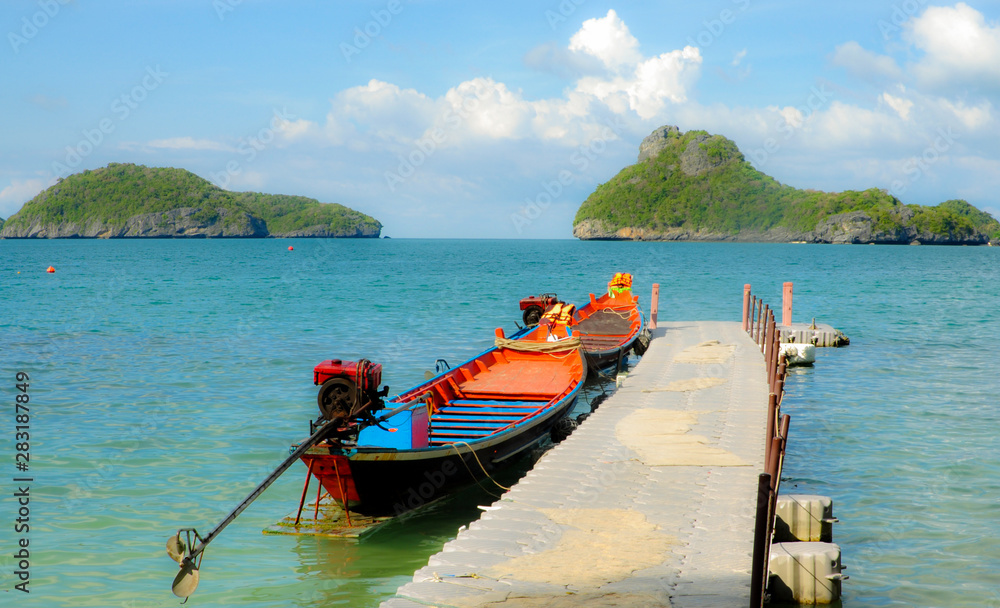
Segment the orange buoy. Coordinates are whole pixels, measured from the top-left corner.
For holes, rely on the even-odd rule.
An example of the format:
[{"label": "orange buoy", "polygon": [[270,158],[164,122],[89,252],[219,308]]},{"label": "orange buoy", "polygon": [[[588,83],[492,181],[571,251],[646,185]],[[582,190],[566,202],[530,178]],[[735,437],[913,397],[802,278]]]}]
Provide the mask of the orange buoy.
[{"label": "orange buoy", "polygon": [[288,249],[288,251],[293,251],[293,246],[289,246]]},{"label": "orange buoy", "polygon": [[50,266],[49,266],[46,271],[48,273],[55,273],[55,271],[54,267]]}]

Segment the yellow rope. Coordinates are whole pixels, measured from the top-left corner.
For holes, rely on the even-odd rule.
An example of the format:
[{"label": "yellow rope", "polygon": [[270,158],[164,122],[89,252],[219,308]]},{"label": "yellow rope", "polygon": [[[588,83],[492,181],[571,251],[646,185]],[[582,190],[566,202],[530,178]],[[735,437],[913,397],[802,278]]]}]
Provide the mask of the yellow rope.
[{"label": "yellow rope", "polygon": [[[463,462],[464,463],[464,459],[461,459],[461,454],[457,447],[457,444],[462,444],[466,446],[474,457],[477,463],[484,474],[488,478],[497,486],[505,491],[509,491],[511,488],[504,486],[491,477],[479,459],[476,453],[467,442],[461,441],[457,441],[450,444],[456,451],[456,453]],[[474,481],[476,476],[472,475]],[[470,469],[470,476],[472,473]],[[467,464],[466,467],[468,469]]]},{"label": "yellow rope", "polygon": [[[631,318],[632,314],[632,308],[627,308],[622,311],[617,310],[611,307],[606,308],[602,308],[595,311],[588,319],[596,315],[601,313],[612,314],[626,320]],[[624,304],[621,308],[625,308]]]},{"label": "yellow rope", "polygon": [[581,346],[581,339],[577,335],[572,337],[553,342],[541,342],[522,340],[514,340],[497,337],[495,340],[495,346],[499,348],[503,348],[516,351],[529,352],[551,353],[579,349]]}]

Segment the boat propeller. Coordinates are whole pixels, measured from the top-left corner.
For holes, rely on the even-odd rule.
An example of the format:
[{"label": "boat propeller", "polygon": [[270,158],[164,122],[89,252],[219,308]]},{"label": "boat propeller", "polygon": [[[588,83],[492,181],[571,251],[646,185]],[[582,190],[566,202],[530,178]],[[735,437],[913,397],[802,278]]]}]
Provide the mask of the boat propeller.
[{"label": "boat propeller", "polygon": [[175,595],[186,599],[196,590],[200,580],[200,569],[204,552],[207,546],[211,542],[276,480],[310,448],[335,433],[337,429],[335,424],[327,423],[314,429],[310,437],[301,443],[281,464],[248,495],[218,524],[205,536],[200,535],[195,528],[182,528],[166,542],[167,554],[180,565],[180,570],[173,580],[172,590]]},{"label": "boat propeller", "polygon": [[416,407],[411,403],[406,403],[376,418],[374,412],[383,409],[389,386],[379,389],[382,366],[363,359],[356,361],[333,359],[320,363],[314,370],[314,383],[321,386],[317,398],[321,418],[310,424],[310,437],[304,441],[209,533],[203,537],[193,528],[182,528],[166,542],[167,554],[180,565],[180,570],[173,581],[172,590],[175,595],[186,599],[196,590],[199,583],[201,562],[205,548],[283,473],[317,443],[328,439],[332,442],[346,441],[356,437],[360,429],[367,425],[378,424],[405,409]]},{"label": "boat propeller", "polygon": [[195,546],[193,541],[204,542],[202,538],[195,529],[182,529],[168,539],[166,549],[169,556],[180,565],[180,570],[175,577],[171,588],[174,595],[185,599],[192,595],[197,588],[200,578],[200,566],[203,555],[204,548],[196,556],[192,556],[190,551]]}]

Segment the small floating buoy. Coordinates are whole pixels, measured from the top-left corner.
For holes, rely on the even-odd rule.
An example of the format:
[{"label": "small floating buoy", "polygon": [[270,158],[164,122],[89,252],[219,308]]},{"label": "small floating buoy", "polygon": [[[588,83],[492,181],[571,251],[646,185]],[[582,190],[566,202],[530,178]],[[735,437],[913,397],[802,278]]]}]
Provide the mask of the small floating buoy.
[{"label": "small floating buoy", "polygon": [[54,267],[50,265],[47,269],[46,272],[49,273],[55,273],[55,271]]},{"label": "small floating buoy", "polygon": [[293,251],[293,246],[289,246],[288,249],[288,251]]}]

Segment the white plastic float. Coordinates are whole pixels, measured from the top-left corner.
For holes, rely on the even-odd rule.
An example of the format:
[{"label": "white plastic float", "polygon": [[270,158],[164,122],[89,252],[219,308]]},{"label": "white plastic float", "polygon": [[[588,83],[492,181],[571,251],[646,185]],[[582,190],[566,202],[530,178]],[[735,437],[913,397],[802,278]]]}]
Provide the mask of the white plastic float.
[{"label": "white plastic float", "polygon": [[816,359],[816,346],[809,343],[796,343],[780,343],[781,354],[785,356],[786,363],[789,367],[796,366],[812,365]]}]

